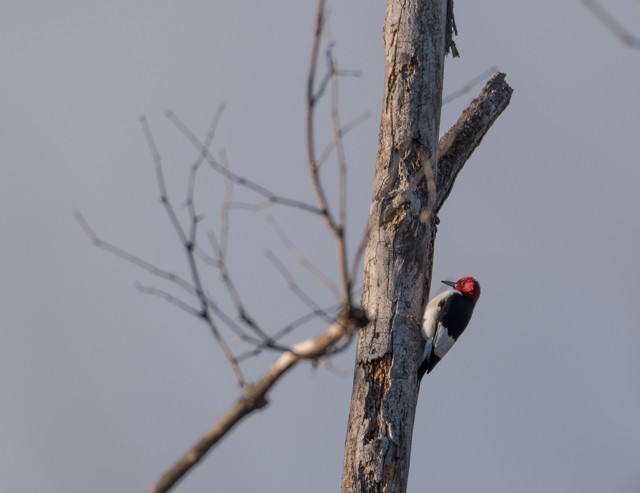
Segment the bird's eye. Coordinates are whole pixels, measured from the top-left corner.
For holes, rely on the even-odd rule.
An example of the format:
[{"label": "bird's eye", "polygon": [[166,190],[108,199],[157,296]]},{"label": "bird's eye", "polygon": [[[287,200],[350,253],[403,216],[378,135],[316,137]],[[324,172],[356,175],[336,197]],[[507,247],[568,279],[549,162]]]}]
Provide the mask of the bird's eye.
[{"label": "bird's eye", "polygon": [[460,284],[460,286],[464,286],[466,282],[467,281],[462,281],[458,284]]}]

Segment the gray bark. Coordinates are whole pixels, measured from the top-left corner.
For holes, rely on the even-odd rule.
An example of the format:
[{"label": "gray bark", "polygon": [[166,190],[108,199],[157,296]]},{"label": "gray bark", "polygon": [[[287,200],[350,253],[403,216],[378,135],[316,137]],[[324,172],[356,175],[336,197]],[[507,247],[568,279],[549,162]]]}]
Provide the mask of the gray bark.
[{"label": "gray bark", "polygon": [[384,31],[385,67],[385,89],[381,119],[373,198],[369,218],[369,239],[366,251],[362,306],[372,322],[359,332],[351,406],[346,440],[342,487],[343,493],[368,492],[401,492],[406,491],[413,426],[418,393],[417,368],[424,346],[419,330],[422,307],[429,288],[435,228],[435,191],[433,159],[437,147],[441,106],[447,1],[388,0]]},{"label": "gray bark", "polygon": [[417,369],[425,346],[419,329],[422,311],[430,286],[437,213],[449,194],[458,173],[489,128],[509,102],[512,90],[504,80],[504,74],[496,74],[438,145],[444,58],[446,48],[447,0],[422,1],[418,0],[388,0],[384,31],[386,77],[373,196],[369,217],[369,236],[365,257],[362,304],[370,322],[359,332],[351,404],[346,439],[342,483],[342,493],[387,492],[405,492],[407,487],[413,426],[418,395]]}]

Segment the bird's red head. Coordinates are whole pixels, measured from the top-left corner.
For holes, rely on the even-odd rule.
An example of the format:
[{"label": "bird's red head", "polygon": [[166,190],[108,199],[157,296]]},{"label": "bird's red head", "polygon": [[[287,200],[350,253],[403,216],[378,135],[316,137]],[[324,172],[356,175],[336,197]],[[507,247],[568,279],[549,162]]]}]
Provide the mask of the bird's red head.
[{"label": "bird's red head", "polygon": [[470,276],[466,276],[457,280],[455,283],[447,281],[443,281],[443,283],[447,284],[453,287],[453,288],[469,298],[475,303],[476,303],[480,296],[481,290],[479,282],[474,278]]}]

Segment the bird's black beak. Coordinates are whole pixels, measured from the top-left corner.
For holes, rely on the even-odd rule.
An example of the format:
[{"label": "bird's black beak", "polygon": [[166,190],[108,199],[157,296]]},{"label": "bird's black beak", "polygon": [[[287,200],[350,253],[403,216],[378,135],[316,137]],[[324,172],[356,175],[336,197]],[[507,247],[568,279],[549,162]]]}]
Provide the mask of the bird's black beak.
[{"label": "bird's black beak", "polygon": [[448,281],[444,280],[440,282],[455,288],[456,284],[456,283],[452,281]]}]

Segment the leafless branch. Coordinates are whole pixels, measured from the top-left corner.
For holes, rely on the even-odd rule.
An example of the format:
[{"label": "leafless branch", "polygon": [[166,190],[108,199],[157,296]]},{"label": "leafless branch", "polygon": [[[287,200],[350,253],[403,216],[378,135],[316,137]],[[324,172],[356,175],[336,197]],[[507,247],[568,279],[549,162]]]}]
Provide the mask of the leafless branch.
[{"label": "leafless branch", "polygon": [[[285,336],[293,330],[304,325],[313,320],[319,318],[328,317],[334,320],[337,320],[337,313],[341,305],[332,305],[327,307],[318,309],[308,313],[291,322],[285,327],[281,329],[273,335],[274,340],[278,340]],[[329,314],[336,313],[336,316],[331,315]]]},{"label": "leafless branch", "polygon": [[[330,73],[334,74],[331,85],[331,117],[334,136],[336,155],[338,167],[338,222],[344,232],[346,229],[347,187],[347,169],[344,145],[344,141],[341,134],[342,127],[339,114],[339,84],[337,65],[332,53],[330,49],[327,52],[327,62]],[[347,272],[341,273],[345,283],[348,286]],[[346,262],[341,266],[346,269]]]},{"label": "leafless branch", "polygon": [[237,325],[204,294],[199,295],[197,288],[178,275],[160,268],[99,238],[80,213],[76,212],[75,217],[94,245],[130,263],[155,276],[171,282],[182,288],[189,294],[206,303],[206,308],[197,309],[165,291],[151,287],[146,287],[138,283],[137,287],[141,292],[154,295],[164,299],[190,314],[205,320],[230,365],[239,384],[244,385],[244,380],[238,377],[242,375],[235,371],[237,363],[225,341],[221,336],[208,311],[209,309],[218,316],[245,341],[253,343],[264,343],[264,341],[246,336]]},{"label": "leafless branch", "polygon": [[[157,277],[168,281],[180,287],[191,296],[198,297],[196,288],[184,279],[176,274],[160,268],[132,254],[101,239],[96,234],[84,218],[79,212],[75,212],[76,219],[94,245],[128,262]],[[277,350],[287,350],[274,344],[267,338],[253,338],[249,336],[222,310],[207,296],[206,301],[210,310],[218,317],[239,337],[244,341],[251,344],[258,344]],[[203,312],[183,302],[173,295],[166,293],[156,288],[147,288],[138,283],[137,287],[141,292],[161,297],[191,314],[201,318]],[[167,299],[169,296],[176,299]]]},{"label": "leafless branch", "polygon": [[[156,172],[157,181],[162,203],[173,227],[185,251],[196,295],[200,303],[200,318],[206,323],[219,346],[238,384],[241,388],[246,384],[241,371],[227,343],[218,329],[210,312],[211,303],[204,290],[199,269],[194,254],[197,226],[199,219],[193,204],[193,196],[188,197],[190,221],[190,233],[189,238],[180,223],[168,195],[163,173],[161,157],[156,145],[150,128],[145,118],[141,117],[141,123],[151,151]],[[191,175],[194,180],[199,164],[191,167]],[[208,149],[203,147],[203,154],[208,153]],[[189,190],[193,195],[193,188],[190,184]]]},{"label": "leafless branch", "polygon": [[163,290],[153,287],[146,286],[136,282],[136,288],[141,292],[159,297],[172,304],[189,314],[198,318],[202,316],[202,312],[175,296]]},{"label": "leafless branch", "polygon": [[[437,223],[438,219],[437,214],[454,186],[455,178],[489,129],[508,104],[513,90],[505,81],[505,73],[496,73],[486,84],[480,93],[463,112],[456,123],[440,138],[435,158],[437,158],[435,165],[438,172],[434,173],[433,158],[429,157],[427,151],[419,142],[409,141],[396,150],[396,162],[405,159],[422,164],[423,173],[415,175],[408,189],[410,190],[424,179],[429,191],[430,202],[420,218],[424,221],[433,220]],[[410,199],[405,195],[397,195],[385,210],[384,215],[391,214]]]},{"label": "leafless branch", "polygon": [[327,322],[332,323],[333,321],[331,317],[327,314],[322,312],[322,309],[314,302],[312,297],[307,294],[297,283],[294,277],[286,267],[271,250],[266,250],[265,254],[287,283],[288,288],[312,311],[318,313],[322,313],[321,317]]},{"label": "leafless branch", "polygon": [[[152,156],[161,203],[185,254],[189,272],[188,280],[171,273],[99,239],[83,218],[78,214],[78,221],[94,244],[156,276],[176,284],[193,297],[193,306],[168,291],[156,287],[136,285],[141,292],[157,296],[204,321],[213,335],[235,377],[242,395],[211,429],[147,491],[151,493],[168,491],[227,433],[244,417],[267,404],[267,394],[274,384],[291,368],[304,359],[314,362],[319,358],[335,354],[348,346],[354,332],[368,322],[366,315],[352,304],[352,288],[364,249],[364,245],[359,245],[350,267],[346,236],[347,206],[347,163],[343,140],[345,135],[369,115],[362,116],[342,127],[338,110],[339,106],[338,77],[357,76],[359,72],[339,70],[330,47],[327,51],[328,72],[317,82],[318,57],[323,39],[326,0],[319,0],[307,84],[306,124],[307,166],[316,198],[316,205],[275,194],[267,188],[232,171],[224,153],[215,159],[210,150],[223,107],[216,112],[204,140],[200,140],[172,111],[167,112],[167,117],[199,153],[189,169],[186,197],[187,218],[181,221],[169,196],[165,180],[161,156],[148,123],[143,116],[140,121]],[[305,292],[285,265],[269,250],[265,254],[287,283],[290,290],[309,308],[310,312],[269,335],[249,313],[230,272],[227,260],[231,209],[239,205],[233,201],[234,188],[237,184],[265,199],[260,208],[276,203],[319,216],[330,231],[337,248],[337,259],[340,284],[332,281],[298,250],[280,228],[273,224],[279,238],[296,259],[336,296],[340,303],[334,307],[322,308]],[[222,202],[219,233],[209,233],[211,251],[205,251],[198,243],[202,218],[196,205],[196,186],[205,162],[225,178],[225,190]],[[316,153],[314,122],[318,102],[329,90],[331,95],[331,120],[333,139],[318,157]],[[254,384],[246,383],[240,368],[241,361],[266,349],[271,349],[283,352]],[[231,315],[223,310],[207,289],[203,280],[203,269],[208,263],[220,274],[221,282],[237,313]],[[336,160],[338,173],[338,191],[337,217],[331,211],[319,169],[333,154]],[[319,317],[328,327],[316,337],[286,347],[277,342],[297,328]],[[224,326],[253,348],[238,355],[234,355],[222,330]]]},{"label": "leafless branch", "polygon": [[276,382],[288,371],[299,362],[305,360],[312,360],[324,354],[340,341],[346,338],[350,339],[355,330],[362,325],[363,321],[358,315],[339,316],[339,319],[316,338],[303,341],[293,346],[290,351],[282,354],[255,384],[246,386],[242,395],[228,411],[169,469],[165,472],[157,483],[148,489],[147,493],[163,493],[168,491],[179,481],[184,477],[187,472],[203,459],[209,450],[218,443],[220,439],[233,429],[238,422],[249,414],[267,405],[267,394]]},{"label": "leafless branch", "polygon": [[235,306],[238,318],[252,330],[256,333],[259,338],[257,342],[255,339],[249,341],[267,347],[278,349],[284,349],[277,347],[274,342],[251,316],[246,308],[229,272],[223,251],[214,234],[210,232],[209,238],[215,253],[216,257],[214,258],[209,257],[208,263],[213,262],[213,265],[217,268],[220,273],[222,282]]},{"label": "leafless branch", "polygon": [[146,118],[143,115],[140,120],[152,157],[156,174],[157,182],[160,194],[160,198],[163,205],[172,225],[182,244],[189,244],[184,231],[175,213],[175,211],[169,199],[164,178],[161,157]]},{"label": "leafless branch", "polygon": [[440,209],[454,186],[455,178],[489,129],[509,103],[513,89],[505,82],[505,74],[497,72],[487,83],[480,93],[463,112],[456,123],[440,138],[438,149],[437,195],[435,206],[436,214]]},{"label": "leafless branch", "polygon": [[166,116],[197,150],[205,155],[205,159],[213,169],[230,178],[235,183],[265,197],[267,205],[276,204],[280,204],[322,216],[323,212],[317,207],[311,204],[293,199],[277,195],[266,188],[246,178],[231,172],[223,167],[220,162],[215,159],[210,152],[198,138],[172,111],[167,111]]},{"label": "leafless branch", "polygon": [[498,70],[498,66],[492,66],[466,83],[464,86],[458,89],[443,97],[443,101],[442,104],[444,105],[468,93],[478,84],[494,73]]},{"label": "leafless branch", "polygon": [[[315,148],[315,135],[314,118],[316,105],[326,86],[326,83],[321,83],[320,88],[321,92],[316,93],[316,77],[318,61],[324,27],[325,13],[325,0],[319,0],[315,22],[309,69],[307,79],[306,108],[306,136],[307,158],[309,171],[320,212],[331,231],[335,232],[338,228],[330,211],[328,201],[319,174],[318,162],[316,157]],[[331,72],[330,77],[334,75]]]},{"label": "leafless branch", "polygon": [[640,49],[640,37],[633,34],[628,30],[614,17],[610,14],[608,10],[604,7],[596,0],[582,0],[582,2],[602,23],[609,30],[625,45],[636,49]]},{"label": "leafless branch", "polygon": [[[209,240],[215,257],[209,256],[199,249],[197,251],[198,256],[206,262],[215,267],[220,273],[222,281],[236,308],[239,319],[257,334],[260,339],[257,343],[269,347],[274,347],[273,341],[249,314],[243,303],[238,291],[228,269],[226,259],[228,236],[230,222],[229,217],[229,211],[234,189],[233,185],[234,183],[230,176],[231,172],[227,163],[225,153],[221,153],[221,159],[220,164],[225,173],[225,191],[221,209],[219,241],[213,232],[209,232]],[[247,340],[246,336],[242,335],[243,340]]]},{"label": "leafless branch", "polygon": [[342,145],[342,139],[337,133],[341,128],[336,107],[337,101],[337,72],[331,50],[326,51],[329,64],[329,75],[332,82],[333,95],[332,102],[332,118],[339,171],[339,216],[337,220],[330,210],[323,184],[319,174],[320,170],[319,161],[316,153],[314,123],[315,108],[319,98],[325,90],[326,84],[320,83],[320,93],[315,88],[318,60],[325,20],[325,0],[320,0],[318,3],[307,82],[306,111],[306,140],[308,168],[317,203],[327,226],[334,236],[337,249],[338,269],[341,279],[341,286],[345,304],[351,304],[351,287],[349,275],[347,244],[345,236],[345,222],[346,214],[342,205],[346,203],[346,166],[343,168],[344,158],[344,153]]},{"label": "leafless branch", "polygon": [[[196,217],[194,200],[196,180],[196,175],[202,164],[206,158],[206,153],[200,152],[196,160],[191,167],[189,175],[186,203],[192,217]],[[216,130],[220,120],[224,108],[221,104],[217,109],[211,122],[202,147],[207,150],[209,149],[215,137]],[[192,230],[191,235],[192,238],[195,242],[195,230]],[[195,229],[195,223],[192,223]]]},{"label": "leafless branch", "polygon": [[342,296],[339,289],[333,281],[328,277],[303,254],[293,243],[288,237],[284,231],[272,217],[267,220],[283,244],[294,256],[302,266],[306,269],[333,293],[337,300],[340,300]]},{"label": "leafless branch", "polygon": [[[333,312],[337,312],[340,307],[339,305],[333,305],[333,306],[322,309],[318,311],[313,311],[306,314],[293,321],[274,334],[271,339],[277,341],[296,329],[308,323],[313,320]],[[265,343],[258,345],[253,349],[240,354],[236,356],[237,361],[242,361],[251,357],[256,356],[266,349],[270,349],[272,348]],[[287,348],[289,352],[292,348]]]},{"label": "leafless branch", "polygon": [[322,151],[318,157],[318,167],[321,167],[329,158],[335,150],[339,141],[343,140],[347,134],[369,118],[371,117],[371,113],[367,111],[355,118],[344,126],[340,128],[338,132],[334,132],[334,137],[331,141]]},{"label": "leafless branch", "polygon": [[195,295],[196,291],[195,287],[183,278],[172,272],[160,268],[112,244],[105,241],[98,237],[88,223],[80,213],[76,211],[74,215],[76,219],[90,240],[95,246],[104,250],[111,254],[128,262],[157,277],[164,279],[173,283],[180,287],[190,294]]},{"label": "leafless branch", "polygon": [[234,189],[234,183],[231,177],[231,173],[226,154],[223,150],[220,154],[220,162],[223,167],[223,169],[227,171],[224,175],[225,181],[225,190],[221,209],[220,220],[221,222],[219,236],[220,240],[218,246],[219,250],[218,255],[219,258],[225,259],[227,250],[230,224],[230,211]]}]

